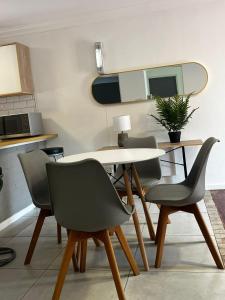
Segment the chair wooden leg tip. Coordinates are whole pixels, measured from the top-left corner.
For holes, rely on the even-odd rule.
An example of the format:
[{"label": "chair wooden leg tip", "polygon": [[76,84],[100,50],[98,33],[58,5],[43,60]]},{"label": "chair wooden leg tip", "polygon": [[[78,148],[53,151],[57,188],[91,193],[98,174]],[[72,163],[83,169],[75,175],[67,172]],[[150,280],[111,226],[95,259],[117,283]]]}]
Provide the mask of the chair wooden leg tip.
[{"label": "chair wooden leg tip", "polygon": [[24,261],[24,265],[29,265],[31,261],[31,258],[30,257],[26,257]]},{"label": "chair wooden leg tip", "polygon": [[219,269],[224,270],[225,268],[223,264],[222,263],[216,267]]},{"label": "chair wooden leg tip", "polygon": [[160,268],[160,265],[156,264],[155,263],[155,268]]},{"label": "chair wooden leg tip", "polygon": [[156,240],[156,236],[154,235],[150,237],[150,240],[155,241]]},{"label": "chair wooden leg tip", "polygon": [[140,275],[140,271],[139,271],[134,274],[132,275],[136,276]]},{"label": "chair wooden leg tip", "polygon": [[80,273],[85,273],[87,271],[85,270],[80,270]]}]

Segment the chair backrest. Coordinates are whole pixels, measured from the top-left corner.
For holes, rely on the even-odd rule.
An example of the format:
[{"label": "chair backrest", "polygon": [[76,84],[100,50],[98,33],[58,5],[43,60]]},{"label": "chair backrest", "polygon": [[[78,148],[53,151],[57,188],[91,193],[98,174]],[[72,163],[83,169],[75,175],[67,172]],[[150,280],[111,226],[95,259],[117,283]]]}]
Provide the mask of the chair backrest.
[{"label": "chair backrest", "polygon": [[184,182],[184,184],[185,184],[192,188],[192,193],[190,198],[191,202],[195,202],[199,201],[204,197],[205,191],[205,175],[208,158],[211,150],[214,144],[219,141],[215,138],[213,137],[209,137],[203,144],[199,152],[190,172],[187,178]]},{"label": "chair backrest", "polygon": [[[135,166],[140,177],[141,178],[150,178],[158,180],[162,179],[161,178],[161,171],[160,162],[158,158],[154,159],[153,159],[141,162],[135,163]],[[156,140],[154,136],[150,136],[148,137],[140,138],[128,137],[123,143],[124,148],[158,148]]]},{"label": "chair backrest", "polygon": [[50,160],[48,156],[43,151],[38,149],[30,152],[19,154],[18,155],[25,177],[34,205],[40,208],[44,208],[48,205],[50,208],[50,200],[48,186],[47,174],[46,169],[46,165]]},{"label": "chair backrest", "polygon": [[2,177],[3,179],[2,169],[0,166],[0,192],[2,190],[3,184],[3,180]]},{"label": "chair backrest", "polygon": [[73,163],[51,163],[47,164],[47,171],[49,184],[50,196],[54,213],[58,224],[68,229],[80,231],[92,232],[110,228],[123,223],[129,219],[130,215],[129,211],[124,206],[121,201],[106,172],[103,167],[98,161],[91,159],[85,160]]}]

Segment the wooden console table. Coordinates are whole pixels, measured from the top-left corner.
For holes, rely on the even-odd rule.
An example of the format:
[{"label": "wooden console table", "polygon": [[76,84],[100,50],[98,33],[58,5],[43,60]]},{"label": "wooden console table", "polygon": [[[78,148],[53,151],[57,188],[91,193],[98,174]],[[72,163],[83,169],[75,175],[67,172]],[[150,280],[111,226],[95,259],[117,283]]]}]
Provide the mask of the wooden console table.
[{"label": "wooden console table", "polygon": [[[182,157],[183,163],[179,163],[161,159],[161,161],[166,162],[177,165],[179,165],[183,166],[184,170],[184,175],[186,179],[187,175],[187,165],[186,160],[185,147],[201,146],[203,143],[204,142],[200,139],[196,139],[198,140],[188,140],[182,141],[178,143],[163,142],[159,142],[158,144],[158,148],[161,149],[165,150],[166,153],[169,153],[176,150],[181,149],[182,151]],[[110,150],[120,148],[117,146],[106,146],[99,149],[97,150]]]},{"label": "wooden console table", "polygon": [[158,147],[161,149],[167,150],[166,151],[166,153],[169,153],[176,150],[181,148],[182,150],[182,155],[183,163],[179,163],[165,160],[161,159],[161,161],[183,166],[184,170],[184,175],[186,179],[187,177],[187,167],[186,160],[185,147],[192,146],[201,146],[203,143],[203,141],[199,139],[197,140],[190,140],[182,141],[178,143],[162,142],[158,143]]}]

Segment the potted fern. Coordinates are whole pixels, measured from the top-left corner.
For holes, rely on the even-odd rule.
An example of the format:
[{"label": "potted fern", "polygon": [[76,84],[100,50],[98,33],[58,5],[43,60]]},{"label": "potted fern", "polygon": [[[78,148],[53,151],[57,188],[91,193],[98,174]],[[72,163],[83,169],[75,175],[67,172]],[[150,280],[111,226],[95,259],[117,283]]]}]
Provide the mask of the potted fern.
[{"label": "potted fern", "polygon": [[192,95],[192,93],[186,96],[180,95],[176,95],[172,97],[167,98],[163,98],[160,96],[155,96],[154,98],[156,101],[156,110],[159,116],[151,115],[157,122],[167,129],[171,144],[172,143],[176,143],[180,142],[181,131],[184,127],[189,121],[193,114],[198,108],[194,108],[189,114],[188,112],[190,107],[189,104],[189,100]]}]

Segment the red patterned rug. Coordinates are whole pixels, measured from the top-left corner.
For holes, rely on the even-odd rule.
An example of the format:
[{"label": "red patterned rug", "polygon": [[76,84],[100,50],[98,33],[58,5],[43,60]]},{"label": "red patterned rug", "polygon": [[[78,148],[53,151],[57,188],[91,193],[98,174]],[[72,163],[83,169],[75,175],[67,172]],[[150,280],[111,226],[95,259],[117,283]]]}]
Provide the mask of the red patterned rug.
[{"label": "red patterned rug", "polygon": [[211,223],[215,237],[218,247],[219,250],[224,263],[225,265],[225,190],[216,190],[209,192],[208,190],[205,195],[204,199],[207,210]]},{"label": "red patterned rug", "polygon": [[212,191],[211,192],[212,198],[215,204],[220,217],[225,229],[225,190],[214,190]]}]

